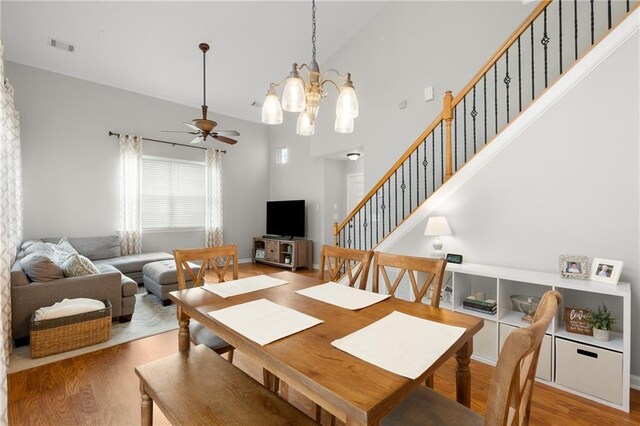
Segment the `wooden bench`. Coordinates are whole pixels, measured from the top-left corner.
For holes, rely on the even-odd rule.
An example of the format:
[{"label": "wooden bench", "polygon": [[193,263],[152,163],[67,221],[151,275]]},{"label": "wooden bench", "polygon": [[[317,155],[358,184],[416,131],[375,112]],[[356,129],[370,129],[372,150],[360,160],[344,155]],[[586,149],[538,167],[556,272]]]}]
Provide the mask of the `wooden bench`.
[{"label": "wooden bench", "polygon": [[155,361],[136,367],[135,372],[139,376],[142,397],[141,406],[141,425],[150,426],[153,421],[153,405],[154,401],[173,425],[312,425],[316,423],[287,402],[268,390],[249,376],[203,345],[199,345],[184,353],[177,353]]}]

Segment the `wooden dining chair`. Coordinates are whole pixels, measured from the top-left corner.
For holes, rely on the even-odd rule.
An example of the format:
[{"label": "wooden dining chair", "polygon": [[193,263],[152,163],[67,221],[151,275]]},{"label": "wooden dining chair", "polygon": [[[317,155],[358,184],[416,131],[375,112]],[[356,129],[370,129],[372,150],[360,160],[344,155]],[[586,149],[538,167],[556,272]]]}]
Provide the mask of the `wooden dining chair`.
[{"label": "wooden dining chair", "polygon": [[342,279],[345,275],[348,277],[348,285],[351,287],[357,287],[360,289],[366,289],[368,274],[373,252],[369,251],[344,248],[335,246],[323,245],[321,254],[319,276],[321,280],[325,280],[325,268],[328,273],[328,279],[332,281],[337,282]]},{"label": "wooden dining chair", "polygon": [[[382,277],[388,294],[395,296],[398,290],[403,277],[407,274],[415,298],[414,302],[421,302],[426,295],[429,288],[432,288],[430,302],[431,306],[439,307],[443,279],[446,266],[447,263],[445,259],[435,259],[376,252],[374,258],[373,292],[379,293],[380,276]],[[393,283],[389,276],[389,267],[398,271]],[[422,283],[418,283],[418,273],[424,273],[426,276]]]},{"label": "wooden dining chair", "polygon": [[[187,274],[196,288],[204,284],[206,271],[210,271],[217,283],[224,282],[228,271],[232,268],[232,279],[238,279],[238,257],[236,244],[224,246],[190,249],[177,249],[173,251],[177,269],[178,286],[180,290],[187,290]],[[191,319],[189,326],[191,340],[196,344],[203,344],[219,354],[228,353],[228,360],[232,363],[234,348],[218,336],[195,320]],[[199,272],[195,273],[190,262],[200,262]]]},{"label": "wooden dining chair", "polygon": [[536,371],[542,340],[554,316],[561,301],[561,295],[555,291],[548,291],[544,295],[534,316],[532,325],[515,331],[508,336],[498,359],[490,385],[484,418],[453,400],[424,386],[419,387],[388,415],[381,422],[385,425],[528,425],[531,402]]}]

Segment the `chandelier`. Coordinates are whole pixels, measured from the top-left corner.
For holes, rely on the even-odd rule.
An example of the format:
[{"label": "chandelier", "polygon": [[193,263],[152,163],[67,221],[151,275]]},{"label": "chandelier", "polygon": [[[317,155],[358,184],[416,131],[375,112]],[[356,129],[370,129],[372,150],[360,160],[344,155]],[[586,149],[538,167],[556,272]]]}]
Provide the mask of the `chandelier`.
[{"label": "chandelier", "polygon": [[[343,75],[334,69],[327,70],[324,74],[320,73],[319,65],[316,61],[316,9],[315,0],[312,0],[312,59],[310,64],[299,65],[295,62],[288,77],[278,83],[271,83],[262,108],[262,123],[275,125],[283,123],[283,110],[300,113],[297,121],[296,134],[307,136],[313,135],[320,102],[326,100],[327,93],[324,88],[326,84],[332,84],[339,92],[336,108],[335,131],[341,133],[352,133],[354,128],[354,120],[358,115],[358,102],[350,74]],[[275,89],[285,83],[282,98],[281,105]],[[338,83],[325,77],[331,72],[338,76]],[[300,73],[305,67],[308,73],[306,81],[301,77]]]}]

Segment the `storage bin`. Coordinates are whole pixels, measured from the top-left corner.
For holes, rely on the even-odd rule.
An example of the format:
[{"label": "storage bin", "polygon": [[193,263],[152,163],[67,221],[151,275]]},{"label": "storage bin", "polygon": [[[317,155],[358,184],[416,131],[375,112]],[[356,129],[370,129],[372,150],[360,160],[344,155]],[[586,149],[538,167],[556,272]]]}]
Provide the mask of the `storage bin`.
[{"label": "storage bin", "polygon": [[560,338],[556,338],[556,383],[563,386],[600,398],[616,404],[622,404],[623,355],[617,352],[593,346],[578,343]]},{"label": "storage bin", "polygon": [[112,306],[108,300],[102,300],[105,304],[105,308],[90,312],[47,320],[35,321],[35,314],[31,316],[30,349],[32,358],[38,358],[103,342],[109,339],[111,328],[111,316]]},{"label": "storage bin", "polygon": [[[550,335],[545,334],[542,341],[536,373],[536,377],[548,381],[552,381],[552,344],[552,339]],[[499,337],[500,341],[499,348],[501,350],[509,334],[519,328],[505,324],[500,324]]]}]

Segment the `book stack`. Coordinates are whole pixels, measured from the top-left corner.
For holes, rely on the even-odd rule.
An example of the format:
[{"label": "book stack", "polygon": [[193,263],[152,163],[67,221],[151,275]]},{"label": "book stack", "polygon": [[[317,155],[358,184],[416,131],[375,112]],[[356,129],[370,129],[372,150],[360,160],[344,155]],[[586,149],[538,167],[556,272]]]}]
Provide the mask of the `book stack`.
[{"label": "book stack", "polygon": [[491,315],[495,315],[497,310],[497,304],[495,300],[488,299],[486,300],[478,300],[473,296],[469,296],[464,299],[463,303],[463,307],[466,309],[485,314]]}]

